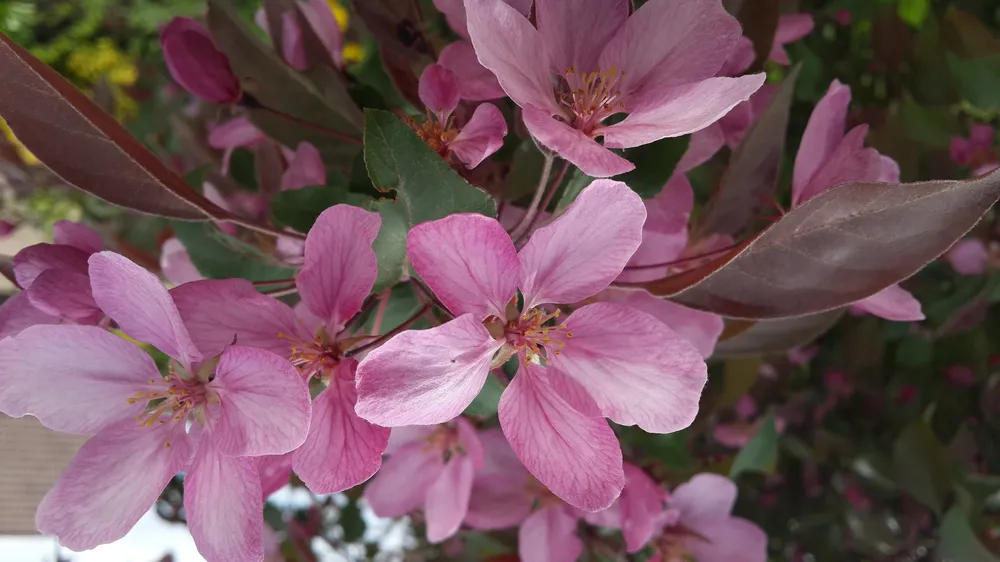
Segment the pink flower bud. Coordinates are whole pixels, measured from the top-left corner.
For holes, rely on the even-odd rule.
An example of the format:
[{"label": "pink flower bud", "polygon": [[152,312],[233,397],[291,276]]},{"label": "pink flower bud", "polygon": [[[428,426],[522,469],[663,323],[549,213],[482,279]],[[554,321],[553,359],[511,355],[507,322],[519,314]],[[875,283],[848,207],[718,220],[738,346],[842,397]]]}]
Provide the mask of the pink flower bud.
[{"label": "pink flower bud", "polygon": [[220,104],[231,104],[240,100],[242,94],[238,78],[232,72],[226,55],[221,52],[205,28],[192,18],[176,17],[161,31],[161,45],[167,66],[174,79],[189,92],[209,102]]}]

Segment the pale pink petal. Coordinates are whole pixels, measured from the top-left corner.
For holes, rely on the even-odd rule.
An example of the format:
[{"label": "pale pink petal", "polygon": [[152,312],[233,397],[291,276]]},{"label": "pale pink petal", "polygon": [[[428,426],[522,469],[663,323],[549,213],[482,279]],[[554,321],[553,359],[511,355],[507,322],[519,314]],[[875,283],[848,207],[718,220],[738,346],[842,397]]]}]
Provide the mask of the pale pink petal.
[{"label": "pale pink petal", "polygon": [[[891,183],[898,183],[900,180],[900,176],[901,172],[898,163],[890,157],[881,154],[881,163],[879,176],[876,181]],[[990,168],[986,173],[999,167],[995,164],[994,167]]]},{"label": "pale pink petal", "polygon": [[222,124],[214,126],[210,131],[207,139],[210,146],[224,151],[221,173],[227,173],[232,152],[237,148],[246,147],[252,147],[266,140],[265,136],[245,115],[230,120]]},{"label": "pale pink petal", "polygon": [[809,119],[795,160],[792,185],[793,195],[793,203],[806,200],[802,196],[797,194],[807,186],[812,178],[827,160],[844,138],[847,112],[851,99],[851,88],[834,80],[825,96],[817,103]]},{"label": "pale pink petal", "polygon": [[480,63],[494,73],[506,93],[521,107],[532,106],[554,113],[560,112],[560,108],[556,101],[551,78],[549,56],[540,34],[521,13],[501,0],[466,0],[469,33]]},{"label": "pale pink petal", "polygon": [[592,525],[614,529],[621,529],[621,495],[609,508],[598,512],[585,512],[584,519]]},{"label": "pale pink petal", "polygon": [[78,551],[87,550],[122,538],[149,510],[174,475],[185,467],[191,455],[183,424],[172,423],[150,427],[142,427],[132,418],[103,430],[84,444],[60,478],[42,500],[36,514],[36,524],[40,533],[54,536],[62,546]]},{"label": "pale pink petal", "polygon": [[319,494],[336,493],[355,486],[371,478],[382,465],[382,453],[386,448],[390,433],[389,429],[370,424],[358,417],[353,408],[357,398],[353,376],[355,361],[350,359],[343,363],[347,373],[335,373],[328,388],[319,394],[313,403],[313,416],[306,442],[294,452],[295,472],[312,491]]},{"label": "pale pink petal", "polygon": [[478,318],[471,314],[467,314],[429,330],[412,330],[401,333],[367,355],[358,367],[358,400],[355,409],[360,417],[387,428],[404,425],[428,425],[450,421],[461,413],[480,391],[488,374],[493,355],[501,347],[502,342],[494,340]]},{"label": "pale pink petal", "polygon": [[467,512],[475,468],[472,460],[464,455],[454,455],[446,464],[436,480],[428,487],[424,508],[427,524],[427,537],[429,542],[434,543],[440,542],[454,535],[458,530]]},{"label": "pale pink petal", "polygon": [[986,265],[990,258],[990,254],[985,245],[980,239],[974,238],[967,238],[958,242],[946,253],[945,258],[959,275],[980,275],[985,271]]},{"label": "pale pink petal", "polygon": [[160,267],[166,279],[175,284],[180,284],[203,279],[201,274],[194,265],[188,252],[179,239],[173,237],[166,240],[161,248]]},{"label": "pale pink petal", "polygon": [[525,519],[530,513],[535,498],[529,489],[530,475],[518,459],[508,443],[500,428],[491,428],[480,432],[479,437],[484,450],[484,458],[483,467],[476,472],[465,523],[472,527],[486,530],[501,529],[515,526]]},{"label": "pale pink petal", "polygon": [[590,395],[587,389],[572,377],[554,368],[546,370],[548,384],[566,401],[579,412],[588,417],[603,418],[602,410]]},{"label": "pale pink petal", "polygon": [[561,354],[550,358],[550,363],[585,387],[605,416],[622,425],[637,425],[648,432],[670,433],[687,427],[695,418],[702,390],[707,380],[707,368],[698,350],[664,324],[649,314],[618,303],[596,303],[577,309],[565,322],[567,331],[572,333]]},{"label": "pale pink petal", "polygon": [[625,73],[620,88],[625,99],[658,96],[657,92],[683,84],[704,80],[715,75],[726,61],[741,35],[739,23],[728,14],[718,0],[650,0],[637,10],[606,45],[600,59],[600,69],[615,68]]},{"label": "pale pink petal", "polygon": [[388,442],[384,454],[391,455],[401,448],[412,443],[412,442],[426,440],[438,430],[438,426],[434,425],[428,425],[426,426],[399,426],[392,428]]},{"label": "pale pink petal", "polygon": [[482,467],[484,460],[484,450],[475,427],[467,418],[459,416],[454,420],[457,430],[458,442],[467,457],[471,460],[473,467],[477,470]]},{"label": "pale pink petal", "polygon": [[501,397],[499,408],[499,420],[505,436],[518,457],[533,476],[567,503],[586,511],[597,511],[607,508],[618,497],[624,484],[621,452],[616,436],[603,418],[587,417],[576,410],[567,402],[545,381],[546,368],[523,363],[521,368]]},{"label": "pale pink petal", "polygon": [[46,313],[38,309],[32,304],[25,290],[9,296],[0,307],[0,340],[17,334],[28,327],[36,325],[49,325],[62,323],[61,319]]},{"label": "pale pink petal", "polygon": [[170,294],[192,339],[205,357],[213,357],[220,354],[231,344],[262,348],[285,357],[289,356],[292,345],[298,342],[311,340],[313,333],[302,326],[289,306],[273,298],[259,293],[250,282],[242,279],[196,281],[183,284],[170,290]]},{"label": "pale pink petal", "polygon": [[522,562],[576,562],[583,551],[582,541],[576,536],[577,519],[568,513],[563,505],[553,505],[541,509],[530,515],[522,524],[518,532],[519,555]]},{"label": "pale pink petal", "polygon": [[87,265],[88,254],[74,247],[61,245],[46,244],[42,243],[27,247],[20,251],[14,256],[12,265],[17,283],[22,289],[27,289],[42,272],[51,269],[66,271],[73,271],[84,274],[88,272]]},{"label": "pale pink petal", "polygon": [[59,220],[53,224],[53,244],[71,246],[89,254],[100,252],[103,248],[103,243],[99,235],[91,228],[83,224],[74,222],[67,220]]},{"label": "pale pink petal", "polygon": [[993,162],[991,162],[975,168],[971,173],[971,177],[975,177],[987,174],[1000,168],[1000,164]]},{"label": "pale pink petal", "polygon": [[624,463],[624,469],[626,482],[619,501],[621,509],[622,532],[625,539],[628,552],[634,553],[642,549],[652,537],[657,528],[657,517],[664,509],[663,503],[667,496],[666,492],[648,475],[640,468],[630,463]]},{"label": "pale pink petal", "polygon": [[470,169],[477,167],[483,160],[496,152],[503,144],[503,140],[507,133],[507,124],[500,110],[492,104],[484,103],[477,107],[472,117],[463,127],[458,135],[448,145],[449,150],[459,158]]},{"label": "pale pink petal", "polygon": [[724,328],[724,321],[720,316],[710,313],[689,308],[664,299],[658,298],[643,290],[610,289],[602,294],[602,300],[626,304],[638,310],[644,311],[672,329],[677,334],[693,345],[704,358],[709,358]]},{"label": "pale pink petal", "polygon": [[716,75],[722,76],[738,76],[744,73],[750,68],[756,57],[753,43],[745,36],[741,36],[733,49],[726,62]]},{"label": "pale pink petal", "polygon": [[443,304],[455,315],[474,314],[480,320],[492,314],[504,319],[507,303],[514,297],[521,271],[519,258],[509,235],[495,219],[476,214],[453,214],[440,220],[422,223],[412,228],[407,236],[407,252],[415,270]]},{"label": "pale pink petal", "polygon": [[125,333],[134,339],[151,344],[189,369],[192,364],[201,360],[201,355],[193,343],[167,290],[156,276],[118,254],[106,251],[92,255],[89,260],[90,267],[89,271],[94,299],[105,313],[116,322]]},{"label": "pale pink petal", "polygon": [[686,526],[694,528],[699,528],[712,522],[728,518],[734,506],[738,493],[736,485],[730,479],[720,475],[711,473],[702,473],[694,476],[687,482],[680,485],[671,492],[669,504],[671,508],[679,510],[681,514],[680,522]]},{"label": "pale pink petal", "polygon": [[714,439],[723,445],[733,448],[743,448],[756,435],[759,430],[759,425],[741,421],[729,424],[720,424],[715,427],[712,434]]},{"label": "pale pink petal", "polygon": [[343,64],[342,59],[342,52],[343,36],[329,3],[325,0],[307,0],[303,2],[297,2],[297,5],[329,54],[334,64],[339,67]]},{"label": "pale pink petal", "polygon": [[424,104],[437,118],[439,122],[446,123],[460,101],[460,78],[443,65],[433,64],[425,68],[419,79],[419,97]]},{"label": "pale pink petal", "polygon": [[[660,193],[644,202],[648,216],[643,227],[643,238],[640,246],[630,259],[626,268],[618,278],[621,282],[639,282],[655,280],[666,276],[670,266],[649,267],[674,261],[683,253],[688,243],[688,221],[694,205],[694,194],[692,186],[684,174],[674,174]],[[636,266],[648,266],[640,268]]]},{"label": "pale pink petal", "polygon": [[520,286],[524,296],[526,310],[545,303],[575,303],[592,296],[604,289],[619,275],[632,255],[640,245],[646,213],[645,207],[640,197],[623,183],[609,180],[596,180],[584,189],[564,214],[549,224],[535,231],[520,253],[522,279]]},{"label": "pale pink petal", "polygon": [[535,0],[535,15],[536,25],[551,59],[553,73],[561,75],[571,68],[581,74],[598,70],[598,59],[604,46],[609,42],[628,17],[630,9],[628,0],[595,1],[591,0]]},{"label": "pale pink petal", "polygon": [[969,140],[974,145],[980,147],[990,148],[995,140],[996,132],[992,126],[985,124],[974,124],[970,130]]},{"label": "pale pink petal", "polygon": [[326,184],[326,172],[322,158],[317,148],[308,142],[301,142],[288,164],[288,168],[281,177],[280,190],[293,190],[310,186],[321,186]]},{"label": "pale pink petal", "polygon": [[423,505],[429,488],[433,484],[444,469],[443,453],[438,449],[434,449],[426,442],[415,442],[401,448],[388,457],[379,471],[365,487],[364,496],[375,514],[381,517],[399,517]]},{"label": "pale pink petal", "polygon": [[148,381],[161,379],[159,371],[151,357],[137,346],[100,328],[89,326],[69,326],[37,325],[24,330],[17,335],[0,341],[0,410],[13,418],[32,414],[45,426],[58,431],[87,434],[94,433],[121,419],[132,419],[143,411],[146,403],[127,401],[138,392],[148,390]]},{"label": "pale pink petal", "polygon": [[852,307],[885,319],[895,321],[919,321],[925,318],[919,301],[909,292],[895,284],[863,300],[854,303]]},{"label": "pale pink petal", "polygon": [[44,313],[60,317],[78,324],[97,324],[104,315],[92,297],[89,278],[84,274],[73,271],[51,269],[42,272],[25,292],[33,305]]},{"label": "pale pink petal", "polygon": [[793,189],[792,206],[797,206],[831,188],[845,183],[859,181],[880,181],[885,173],[886,160],[873,148],[864,148],[864,139],[869,128],[865,125],[860,125],[847,133],[827,159],[810,179],[809,183],[798,190]]},{"label": "pale pink petal", "polygon": [[545,147],[555,152],[579,168],[585,174],[592,177],[610,177],[631,171],[636,167],[627,160],[605,148],[582,132],[552,117],[552,111],[538,109],[532,105],[523,106],[522,118],[532,136]]},{"label": "pale pink petal", "polygon": [[263,531],[263,497],[256,459],[248,457],[230,457],[214,449],[210,440],[204,438],[184,481],[184,506],[189,529],[199,551],[207,560],[232,561],[262,560],[264,554]]},{"label": "pale pink petal", "polygon": [[299,26],[297,17],[295,13],[291,11],[287,11],[281,14],[282,32],[282,56],[287,63],[294,68],[301,71],[308,68],[308,61],[303,42],[303,33]]},{"label": "pale pink petal", "polygon": [[698,131],[716,122],[738,104],[750,98],[764,83],[765,75],[761,73],[734,78],[717,77],[657,90],[629,107],[629,116],[620,123],[599,129],[595,134],[604,134],[604,147],[613,148],[626,148],[644,145],[664,138],[680,136]]},{"label": "pale pink petal", "polygon": [[482,101],[503,98],[506,94],[494,75],[491,71],[480,64],[471,42],[460,40],[450,44],[443,49],[439,56],[438,63],[452,72],[459,78],[460,90],[462,99],[473,101]]},{"label": "pale pink petal", "polygon": [[206,408],[205,425],[214,447],[224,454],[253,456],[283,454],[301,446],[308,434],[311,411],[310,396],[305,382],[295,367],[285,359],[267,350],[235,345],[229,347],[221,356],[212,381],[207,388],[218,397],[218,405],[210,404]]},{"label": "pale pink petal", "polygon": [[378,214],[355,207],[341,204],[326,209],[319,217],[308,234],[305,246],[305,265],[295,278],[300,294],[312,313],[326,320],[327,331],[331,336],[342,330],[346,322],[358,312],[364,300],[370,293],[378,272],[378,262],[372,247],[381,225],[381,218]]},{"label": "pale pink petal", "polygon": [[676,167],[676,173],[683,174],[695,168],[708,161],[726,145],[726,141],[723,129],[720,124],[716,122],[698,131],[692,133],[689,145],[687,150]]},{"label": "pale pink petal", "polygon": [[283,487],[288,484],[293,468],[293,453],[278,455],[271,455],[258,457],[258,469],[262,492],[262,497],[266,498]]},{"label": "pale pink petal", "polygon": [[466,13],[464,4],[464,0],[433,0],[435,7],[445,16],[449,26],[460,36],[467,39],[469,34],[466,25]]},{"label": "pale pink petal", "polygon": [[748,520],[735,517],[728,517],[696,528],[696,532],[709,540],[702,540],[697,537],[687,537],[683,542],[683,547],[700,562],[767,562],[767,536],[764,531]]},{"label": "pale pink petal", "polygon": [[783,47],[788,44],[795,42],[809,34],[814,29],[814,22],[813,17],[809,14],[802,13],[798,14],[787,14],[780,16],[770,55],[771,60],[779,64],[788,66],[791,62]]}]

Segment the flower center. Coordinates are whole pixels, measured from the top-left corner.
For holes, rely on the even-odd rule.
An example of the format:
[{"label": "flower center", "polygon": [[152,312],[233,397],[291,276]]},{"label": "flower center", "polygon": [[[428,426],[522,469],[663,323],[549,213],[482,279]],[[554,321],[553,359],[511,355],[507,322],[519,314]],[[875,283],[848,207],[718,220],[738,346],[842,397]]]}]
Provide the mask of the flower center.
[{"label": "flower center", "polygon": [[278,334],[279,338],[292,341],[292,346],[289,361],[298,368],[307,381],[314,376],[326,382],[330,374],[339,363],[343,356],[343,351],[336,341],[329,342],[324,330],[320,329],[312,340],[301,340],[283,333]]},{"label": "flower center", "polygon": [[411,127],[426,144],[444,158],[448,158],[450,145],[460,132],[454,127],[453,119],[449,118],[447,122],[443,123],[439,121],[435,116],[429,114],[423,124],[417,124],[414,120],[409,120]]},{"label": "flower center", "polygon": [[606,71],[598,70],[587,73],[579,72],[571,66],[563,74],[565,79],[564,90],[558,94],[559,101],[569,110],[573,117],[573,126],[591,137],[603,120],[616,113],[624,111],[625,107],[621,99],[620,81],[624,76],[624,72],[618,72],[615,66]]},{"label": "flower center", "polygon": [[558,309],[550,314],[539,308],[534,308],[518,318],[508,321],[504,327],[504,337],[512,353],[522,354],[525,359],[538,364],[542,364],[542,359],[548,359],[548,354],[559,355],[561,348],[565,346],[565,340],[573,337],[572,333],[567,330],[565,324],[547,325],[549,321],[557,319],[562,312]]},{"label": "flower center", "polygon": [[[140,425],[151,428],[156,424],[164,424],[170,421],[179,422],[185,420],[192,411],[201,422],[204,406],[210,403],[219,403],[219,397],[207,387],[207,378],[195,377],[186,378],[177,374],[174,365],[170,364],[170,374],[166,377],[158,380],[150,379],[147,384],[153,388],[148,391],[141,391],[126,400],[131,404],[144,402],[148,403],[146,410],[136,418]],[[169,419],[161,419],[167,415]]]},{"label": "flower center", "polygon": [[432,450],[439,451],[443,456],[446,463],[453,455],[465,455],[466,451],[459,439],[458,429],[449,425],[442,425],[425,438],[427,442],[427,450]]}]

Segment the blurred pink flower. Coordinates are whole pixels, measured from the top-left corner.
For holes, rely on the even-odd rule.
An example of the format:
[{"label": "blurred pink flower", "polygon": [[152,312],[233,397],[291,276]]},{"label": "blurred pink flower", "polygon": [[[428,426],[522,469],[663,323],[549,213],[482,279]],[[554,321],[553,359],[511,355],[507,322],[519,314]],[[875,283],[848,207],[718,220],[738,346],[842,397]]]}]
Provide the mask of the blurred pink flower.
[{"label": "blurred pink flower", "polygon": [[188,17],[176,17],[163,28],[160,37],[164,58],[169,71],[175,80],[189,92],[209,102],[219,104],[234,104],[242,98],[242,92],[239,81],[231,69],[226,55],[221,52],[208,32],[200,23]]},{"label": "blurred pink flower", "polygon": [[819,354],[820,350],[819,346],[814,345],[810,346],[795,348],[787,352],[787,358],[792,365],[799,366],[806,365]]},{"label": "blurred pink flower", "polygon": [[770,60],[787,67],[791,62],[784,47],[807,36],[814,29],[814,21],[812,15],[805,13],[785,14],[780,16],[770,55]]},{"label": "blurred pink flower", "polygon": [[979,238],[967,238],[958,242],[945,254],[945,258],[957,273],[968,276],[983,274],[990,259],[990,253],[985,244]]},{"label": "blurred pink flower", "polygon": [[[331,63],[338,68],[342,67],[343,36],[329,4],[324,0],[295,1],[295,6],[311,27],[327,52]],[[281,14],[281,28],[282,44],[278,50],[282,57],[289,65],[298,70],[307,70],[309,66],[299,17],[294,11],[288,10]],[[255,20],[258,26],[273,38],[264,10],[262,9],[256,13]]]},{"label": "blurred pink flower", "polygon": [[976,376],[974,372],[970,367],[963,365],[952,365],[947,369],[946,376],[949,381],[958,386],[962,386],[969,387],[975,385],[976,381]]},{"label": "blurred pink flower", "polygon": [[160,267],[164,277],[172,283],[177,285],[185,283],[204,279],[193,263],[186,249],[178,238],[172,237],[164,242],[161,248]]},{"label": "blurred pink flower", "polygon": [[658,530],[664,516],[665,503],[669,500],[670,494],[639,467],[630,463],[624,463],[626,481],[625,485],[620,496],[612,506],[605,511],[585,514],[586,521],[594,525],[621,529],[626,543],[626,548],[629,553],[637,552],[643,548]]},{"label": "blurred pink flower", "polygon": [[225,174],[229,169],[230,162],[233,151],[238,148],[254,148],[268,139],[246,116],[240,116],[232,119],[224,123],[218,124],[212,127],[209,132],[208,141],[209,146],[224,151],[221,172]]},{"label": "blurred pink flower", "polygon": [[972,127],[968,138],[958,137],[953,137],[950,148],[950,155],[953,161],[962,166],[972,168],[974,176],[982,175],[998,168],[997,156],[994,147],[996,139],[996,131],[991,125],[977,124]]},{"label": "blurred pink flower", "polygon": [[280,187],[282,191],[295,190],[305,187],[326,185],[326,170],[321,156],[317,148],[308,142],[301,142],[295,151],[284,150],[288,163],[288,167],[282,175]]}]

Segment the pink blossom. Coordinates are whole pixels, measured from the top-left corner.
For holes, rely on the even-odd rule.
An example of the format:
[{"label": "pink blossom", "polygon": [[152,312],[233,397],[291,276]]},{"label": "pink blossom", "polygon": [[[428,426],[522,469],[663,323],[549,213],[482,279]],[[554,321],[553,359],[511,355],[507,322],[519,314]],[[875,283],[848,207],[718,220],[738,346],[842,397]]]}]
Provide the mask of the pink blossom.
[{"label": "pink blossom", "polygon": [[176,17],[162,29],[160,39],[164,57],[168,69],[175,80],[189,92],[209,102],[219,104],[234,104],[242,98],[242,92],[239,81],[231,69],[226,55],[221,52],[208,32],[200,23],[188,17]]},{"label": "pink blossom", "polygon": [[[480,62],[494,73],[505,92],[522,108],[523,121],[534,138],[593,177],[608,177],[633,170],[635,165],[608,149],[637,147],[664,138],[686,135],[712,124],[763,85],[764,74],[736,78],[715,77],[740,37],[739,23],[725,12],[719,0],[650,0],[629,17],[628,0],[539,0],[534,3],[537,28],[516,9],[500,0],[466,0],[468,31]],[[629,114],[622,122],[607,126],[603,121],[619,112]],[[603,136],[603,146],[595,140]]]},{"label": "pink blossom", "polygon": [[[827,94],[817,104],[808,122],[794,165],[792,188],[792,207],[797,206],[830,189],[847,182],[899,182],[899,167],[893,160],[880,154],[873,148],[864,148],[864,139],[868,130],[867,125],[860,125],[844,133],[848,108],[851,98],[850,88],[835,80],[831,85]],[[892,285],[870,297],[853,304],[852,308],[890,320],[901,321],[915,321],[924,319],[920,303],[908,292],[897,285]]]},{"label": "pink blossom", "polygon": [[609,509],[601,512],[585,514],[587,521],[595,525],[621,529],[625,539],[627,551],[631,553],[637,552],[645,546],[657,531],[664,513],[665,503],[669,498],[669,493],[641,469],[633,464],[624,463],[626,482],[621,495]]},{"label": "pink blossom", "polygon": [[229,346],[216,358],[207,358],[196,349],[167,291],[154,276],[116,253],[99,252],[88,259],[94,299],[128,336],[151,344],[171,358],[169,377],[162,377],[152,358],[137,346],[96,326],[34,326],[0,342],[0,411],[17,418],[31,413],[45,426],[58,431],[92,435],[39,506],[36,521],[40,532],[55,535],[64,546],[83,551],[122,537],[150,507],[176,472],[185,472],[185,508],[189,527],[202,554],[210,561],[263,559],[261,491],[255,456],[288,452],[304,441],[310,418],[308,389],[289,362],[269,352],[236,345]]},{"label": "pink blossom", "polygon": [[305,187],[326,185],[326,170],[321,155],[315,146],[307,142],[301,142],[294,152],[285,149],[285,155],[288,161],[288,167],[282,175],[280,187],[282,191],[295,190]]},{"label": "pink blossom", "polygon": [[166,240],[161,247],[160,267],[164,277],[170,282],[178,285],[189,282],[204,279],[193,263],[186,249],[178,238],[173,237]]},{"label": "pink blossom", "polygon": [[[736,448],[741,448],[746,446],[750,441],[760,430],[764,420],[760,419],[752,422],[742,419],[733,423],[717,424],[713,431],[713,438],[721,444],[727,447]],[[780,434],[784,431],[786,424],[785,420],[781,418],[775,418],[775,428]]]},{"label": "pink blossom", "polygon": [[0,220],[0,238],[6,237],[10,235],[17,227],[17,225],[7,220]]},{"label": "pink blossom", "polygon": [[786,14],[780,16],[769,59],[781,65],[786,66],[792,64],[784,48],[785,46],[801,39],[813,31],[814,25],[813,17],[806,13]]},{"label": "pink blossom", "polygon": [[249,281],[238,279],[197,281],[174,288],[171,293],[198,349],[207,356],[215,355],[235,340],[241,345],[264,349],[288,358],[298,367],[304,381],[315,377],[328,386],[314,399],[313,420],[305,443],[291,455],[296,474],[316,493],[335,493],[354,486],[370,478],[380,467],[382,453],[389,437],[389,430],[366,422],[353,412],[357,396],[354,383],[357,360],[345,354],[358,340],[345,331],[346,324],[359,311],[377,276],[377,260],[371,246],[382,222],[377,214],[347,205],[335,205],[322,213],[306,237],[304,265],[294,280],[303,302],[294,309],[275,299],[259,293]]},{"label": "pink blossom", "polygon": [[253,148],[266,141],[267,137],[245,116],[241,116],[220,124],[213,126],[209,132],[208,139],[209,146],[224,151],[221,172],[227,174],[232,154],[238,148]]},{"label": "pink blossom", "polygon": [[967,238],[958,242],[945,254],[945,258],[959,275],[979,275],[983,274],[990,259],[990,253],[985,244],[979,238]]},{"label": "pink blossom", "polygon": [[487,103],[480,104],[466,124],[459,128],[451,117],[460,100],[460,78],[440,63],[427,67],[421,76],[419,84],[419,94],[428,111],[427,120],[421,125],[413,124],[419,136],[433,149],[447,160],[452,153],[469,168],[474,168],[500,148],[507,133],[507,124],[500,110],[494,105]]},{"label": "pink blossom", "polygon": [[[618,275],[639,244],[645,210],[639,197],[621,182],[599,179],[586,188],[563,215],[536,231],[519,253],[499,221],[479,215],[459,214],[415,226],[409,233],[407,247],[414,269],[456,319],[430,330],[402,332],[368,355],[359,366],[357,414],[371,422],[386,426],[436,424],[458,416],[480,391],[490,370],[517,355],[521,368],[500,399],[499,418],[505,435],[528,470],[555,494],[572,505],[590,511],[606,508],[618,495],[624,482],[620,447],[604,416],[622,425],[638,425],[649,432],[668,433],[686,427],[693,420],[706,375],[704,360],[695,348],[652,315],[621,304],[601,302],[578,307],[563,323],[553,324],[561,312],[554,304],[580,302],[604,290]],[[516,290],[523,294],[523,308],[516,309]]]},{"label": "pink blossom", "polygon": [[809,364],[820,352],[820,348],[815,345],[810,346],[794,348],[788,351],[786,355],[790,363],[795,366],[801,366]]},{"label": "pink blossom", "polygon": [[997,158],[994,148],[996,137],[996,131],[991,125],[977,124],[972,127],[968,138],[958,137],[953,137],[950,148],[950,155],[953,161],[962,166],[978,169],[990,166],[995,169],[997,162]]},{"label": "pink blossom", "polygon": [[[342,52],[343,36],[329,4],[324,0],[307,0],[295,3],[299,11],[308,23],[326,50],[332,63],[338,68],[343,67]],[[309,66],[304,44],[303,33],[299,25],[300,19],[294,11],[289,10],[281,14],[281,32],[282,44],[278,50],[283,58],[289,65],[298,70],[307,70]],[[272,37],[265,12],[262,8],[255,15],[256,24]]]},{"label": "pink blossom", "polygon": [[473,475],[483,464],[483,448],[473,426],[463,418],[459,417],[449,424],[438,426],[393,427],[388,451],[389,458],[365,489],[365,498],[376,514],[383,517],[398,517],[421,507],[426,517],[428,541],[435,543],[443,541],[455,534],[466,516],[473,484]]}]

